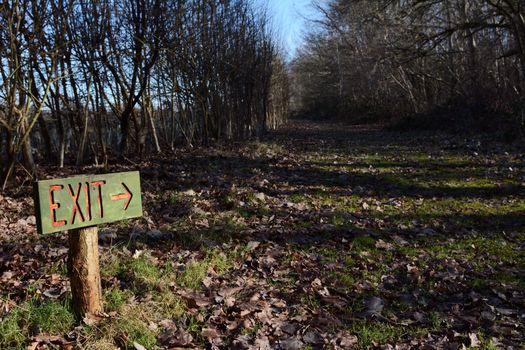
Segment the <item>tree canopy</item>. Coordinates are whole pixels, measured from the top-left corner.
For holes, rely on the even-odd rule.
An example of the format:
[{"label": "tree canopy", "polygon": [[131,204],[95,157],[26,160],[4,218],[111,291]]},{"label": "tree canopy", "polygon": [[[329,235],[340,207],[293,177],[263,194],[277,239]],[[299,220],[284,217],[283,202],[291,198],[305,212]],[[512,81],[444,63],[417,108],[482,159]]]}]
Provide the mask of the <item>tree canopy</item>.
[{"label": "tree canopy", "polygon": [[304,113],[320,116],[338,114],[353,117],[363,114],[376,114],[390,116],[425,113],[444,108],[464,109],[471,114],[486,110],[523,115],[525,79],[525,5],[519,0],[408,0],[401,1],[383,0],[364,1],[360,0],[332,0],[324,7],[318,6],[324,17],[307,37],[307,43],[293,63],[296,108]]}]

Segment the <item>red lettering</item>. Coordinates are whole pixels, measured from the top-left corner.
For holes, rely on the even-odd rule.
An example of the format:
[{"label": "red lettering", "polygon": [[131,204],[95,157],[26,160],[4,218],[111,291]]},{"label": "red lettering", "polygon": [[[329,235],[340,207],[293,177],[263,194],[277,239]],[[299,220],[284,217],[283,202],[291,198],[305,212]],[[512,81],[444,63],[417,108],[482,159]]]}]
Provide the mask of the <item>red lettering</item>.
[{"label": "red lettering", "polygon": [[86,182],[85,185],[85,202],[86,206],[87,220],[90,221],[91,221],[92,218],[91,207],[90,190],[89,186],[90,186],[88,182]]},{"label": "red lettering", "polygon": [[62,190],[63,189],[63,185],[51,185],[49,188],[49,197],[51,214],[52,224],[53,227],[58,227],[66,225],[68,223],[64,220],[61,220],[57,221],[56,214],[56,209],[60,208],[60,204],[55,202],[54,195],[54,191]]},{"label": "red lettering", "polygon": [[71,222],[71,224],[74,224],[77,212],[79,213],[80,219],[83,223],[85,220],[83,214],[80,209],[79,205],[78,204],[78,198],[81,191],[82,184],[78,183],[77,191],[75,193],[71,185],[68,185],[70,195],[72,199],[73,207]]},{"label": "red lettering", "polygon": [[102,181],[104,180],[100,181],[95,181],[91,183],[92,185],[97,187],[98,189],[98,197],[97,199],[99,208],[100,216],[102,219],[104,214],[103,208],[102,193],[102,185],[106,184],[106,181]]}]

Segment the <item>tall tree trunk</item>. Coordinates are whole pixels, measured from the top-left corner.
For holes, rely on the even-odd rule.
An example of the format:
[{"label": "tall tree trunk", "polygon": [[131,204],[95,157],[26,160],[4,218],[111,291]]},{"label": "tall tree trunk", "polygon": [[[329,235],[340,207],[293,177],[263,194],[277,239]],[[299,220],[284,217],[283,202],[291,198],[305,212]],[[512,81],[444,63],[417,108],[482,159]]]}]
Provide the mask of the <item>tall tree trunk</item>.
[{"label": "tall tree trunk", "polygon": [[[23,144],[22,146],[22,150],[24,162],[24,164],[26,168],[31,174],[33,177],[36,173],[36,167],[33,156],[31,142],[31,138],[29,137]],[[27,123],[24,123],[22,134],[26,132],[28,127]]]}]

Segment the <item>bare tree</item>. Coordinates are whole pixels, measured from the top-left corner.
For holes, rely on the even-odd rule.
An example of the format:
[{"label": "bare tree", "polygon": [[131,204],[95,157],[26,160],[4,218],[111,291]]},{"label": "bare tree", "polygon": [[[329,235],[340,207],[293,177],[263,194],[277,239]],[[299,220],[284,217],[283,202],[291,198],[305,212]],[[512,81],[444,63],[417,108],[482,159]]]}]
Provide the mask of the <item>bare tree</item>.
[{"label": "bare tree", "polygon": [[401,1],[379,0],[333,0],[325,7],[319,7],[325,18],[318,23],[320,29],[312,33],[292,66],[300,110],[309,114],[348,115],[360,116],[368,114],[391,116],[425,113],[441,108],[468,108],[471,117],[475,118],[479,110],[493,110],[505,114],[524,107],[523,99],[525,60],[523,55],[524,31],[523,23],[525,5],[519,0],[418,0]]},{"label": "bare tree", "polygon": [[[43,4],[37,1],[4,1],[1,6],[0,17],[1,40],[4,43],[1,56],[2,63],[0,68],[1,80],[0,91],[2,103],[2,109],[0,113],[0,123],[5,134],[5,161],[1,169],[2,189],[6,189],[7,181],[21,154],[24,166],[31,173],[35,173],[35,167],[30,136],[41,115],[43,107],[52,85],[59,78],[56,74],[56,52],[50,44],[50,39],[46,30],[49,9]],[[32,72],[37,66],[41,73],[40,80],[36,80]],[[33,61],[37,57],[37,62]]]},{"label": "bare tree", "polygon": [[[0,7],[0,59],[2,63],[0,95],[0,156],[2,167],[0,177],[4,185],[20,159],[30,173],[35,171],[34,155],[40,161],[55,162],[60,166],[73,162],[78,165],[91,161],[107,166],[111,156],[143,155],[171,150],[178,145],[212,144],[223,139],[243,138],[263,135],[267,128],[276,126],[287,111],[288,88],[286,70],[270,33],[266,14],[257,12],[247,0],[91,0],[87,1],[65,0],[5,0]],[[39,150],[35,153],[32,144]]]}]

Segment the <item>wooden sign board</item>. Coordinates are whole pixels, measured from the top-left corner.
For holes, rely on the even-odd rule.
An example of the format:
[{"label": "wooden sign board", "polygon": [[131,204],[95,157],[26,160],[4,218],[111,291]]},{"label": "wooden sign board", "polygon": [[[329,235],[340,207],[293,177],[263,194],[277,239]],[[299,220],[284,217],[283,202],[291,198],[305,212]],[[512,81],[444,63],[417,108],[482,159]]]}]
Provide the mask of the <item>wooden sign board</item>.
[{"label": "wooden sign board", "polygon": [[38,232],[44,234],[92,226],[115,221],[142,216],[142,204],[139,171],[118,173],[80,176],[61,179],[45,180],[36,182],[34,188],[34,195]]}]

